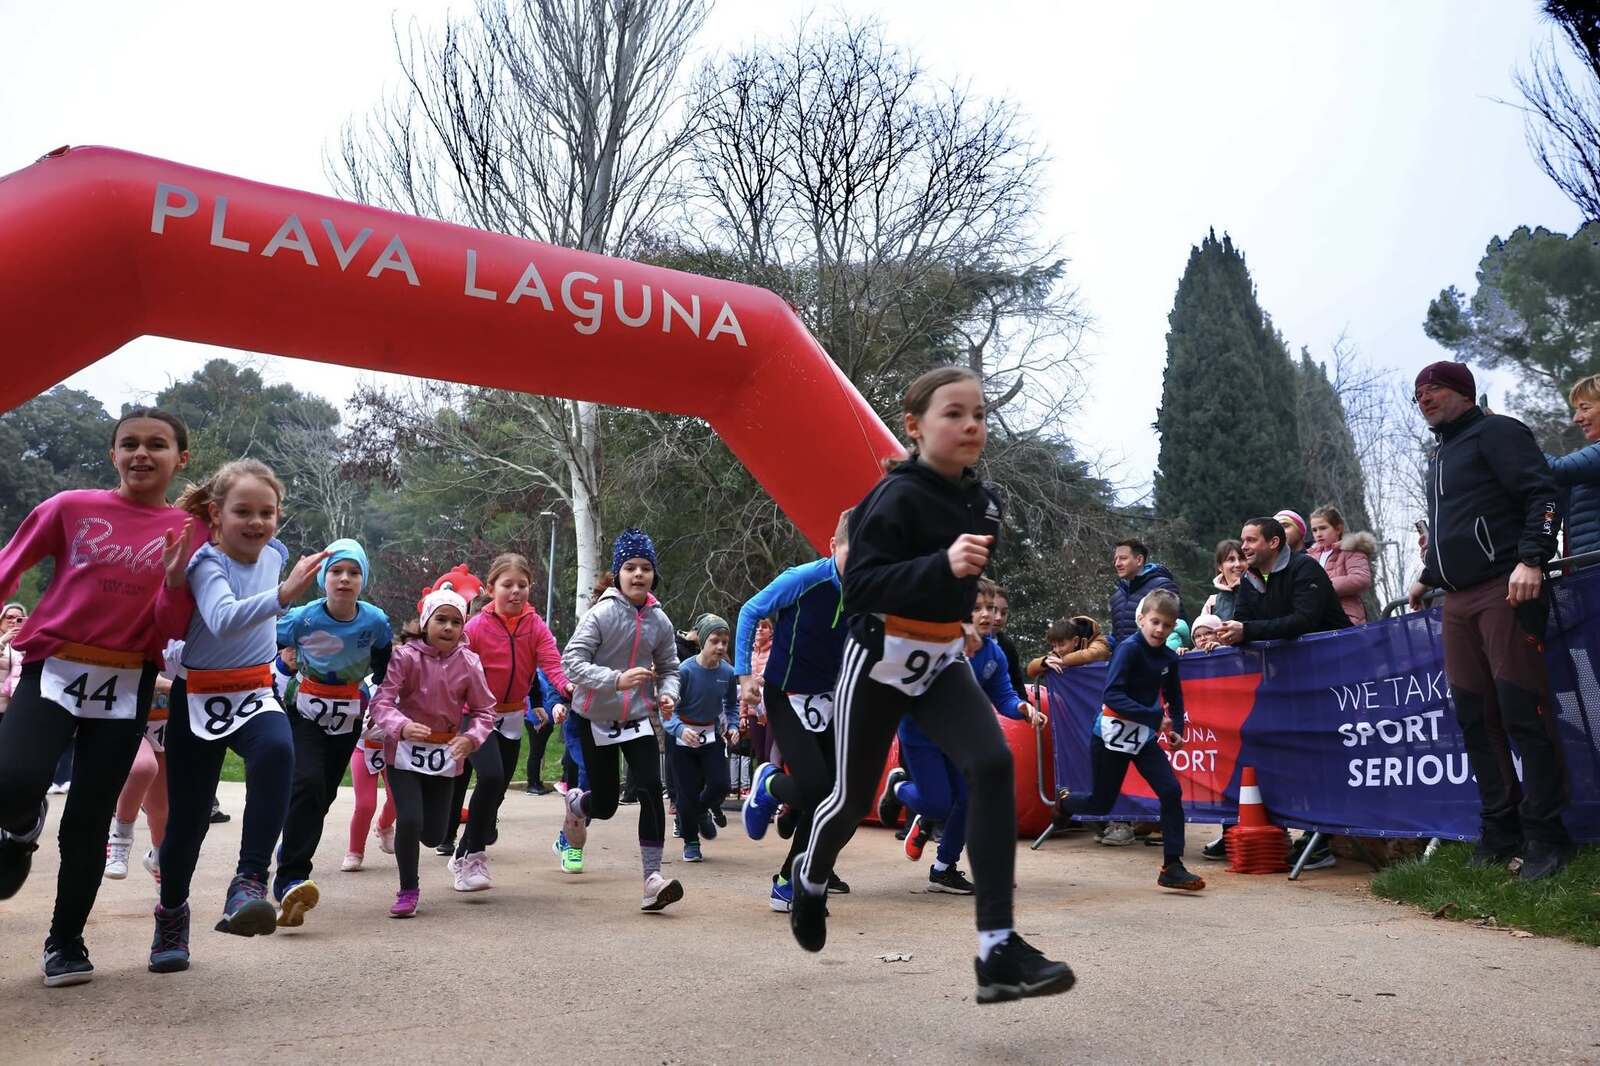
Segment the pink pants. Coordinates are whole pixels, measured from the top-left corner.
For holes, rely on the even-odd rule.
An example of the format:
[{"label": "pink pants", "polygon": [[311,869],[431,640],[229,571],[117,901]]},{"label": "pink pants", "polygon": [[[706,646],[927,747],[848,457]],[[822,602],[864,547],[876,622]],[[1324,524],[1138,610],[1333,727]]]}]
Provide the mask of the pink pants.
[{"label": "pink pants", "polygon": [[129,823],[134,822],[142,806],[145,813],[152,846],[159,848],[164,836],[167,821],[168,805],[165,776],[165,754],[155,752],[149,740],[141,738],[135,759],[118,799],[116,809],[116,820]]},{"label": "pink pants", "polygon": [[[355,806],[350,826],[349,852],[365,855],[365,839],[377,807],[377,776],[368,772],[362,748],[359,743],[351,757],[351,773],[355,794]],[[388,789],[385,778],[385,801],[379,819],[379,830],[390,828],[395,822],[396,814],[392,791]]]}]

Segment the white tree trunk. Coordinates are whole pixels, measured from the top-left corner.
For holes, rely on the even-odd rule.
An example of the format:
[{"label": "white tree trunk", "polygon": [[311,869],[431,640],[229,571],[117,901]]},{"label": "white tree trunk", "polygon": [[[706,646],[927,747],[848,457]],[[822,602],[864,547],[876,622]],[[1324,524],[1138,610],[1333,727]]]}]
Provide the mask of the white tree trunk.
[{"label": "white tree trunk", "polygon": [[600,442],[598,428],[598,405],[580,402],[572,404],[574,423],[571,444],[563,456],[569,471],[576,546],[576,577],[573,622],[587,610],[590,594],[604,565],[603,521],[599,495]]}]

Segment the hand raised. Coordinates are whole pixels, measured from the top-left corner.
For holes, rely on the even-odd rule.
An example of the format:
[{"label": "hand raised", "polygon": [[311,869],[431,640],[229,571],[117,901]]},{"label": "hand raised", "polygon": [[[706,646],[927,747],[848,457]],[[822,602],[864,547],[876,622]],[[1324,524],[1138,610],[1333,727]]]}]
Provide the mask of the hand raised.
[{"label": "hand raised", "polygon": [[194,518],[187,518],[179,531],[169,529],[163,535],[162,563],[165,573],[165,582],[169,588],[179,588],[185,579],[194,525]]},{"label": "hand raised", "polygon": [[305,592],[313,582],[322,562],[330,555],[330,551],[324,550],[314,554],[302,557],[294,566],[289,575],[279,586],[279,603],[286,607]]}]

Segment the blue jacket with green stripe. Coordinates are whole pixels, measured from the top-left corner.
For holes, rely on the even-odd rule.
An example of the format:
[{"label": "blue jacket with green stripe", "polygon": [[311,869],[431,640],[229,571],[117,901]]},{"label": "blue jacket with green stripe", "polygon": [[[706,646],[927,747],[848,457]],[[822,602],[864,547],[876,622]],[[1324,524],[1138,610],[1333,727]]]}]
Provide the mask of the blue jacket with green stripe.
[{"label": "blue jacket with green stripe", "polygon": [[752,649],[756,628],[761,618],[774,618],[773,640],[764,674],[764,682],[788,693],[810,695],[833,691],[841,663],[847,631],[841,579],[831,555],[788,569],[743,605],[740,611],[735,642],[735,673],[742,677],[751,673]]}]

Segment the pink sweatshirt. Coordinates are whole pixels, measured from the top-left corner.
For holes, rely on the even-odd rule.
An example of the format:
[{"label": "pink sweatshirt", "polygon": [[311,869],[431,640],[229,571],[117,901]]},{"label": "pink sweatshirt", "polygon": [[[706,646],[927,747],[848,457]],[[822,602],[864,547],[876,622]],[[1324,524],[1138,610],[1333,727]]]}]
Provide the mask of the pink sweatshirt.
[{"label": "pink sweatshirt", "polygon": [[470,647],[480,658],[489,687],[501,705],[517,704],[517,714],[522,714],[523,705],[534,685],[536,669],[542,668],[551,684],[566,697],[570,698],[573,687],[562,668],[560,649],[543,618],[532,607],[525,607],[522,613],[512,618],[505,618],[498,614],[492,603],[467,621],[464,632]]},{"label": "pink sweatshirt", "polygon": [[496,699],[489,689],[478,656],[462,644],[445,657],[422,640],[412,640],[396,646],[386,676],[368,708],[374,724],[386,736],[386,756],[392,761],[396,743],[406,722],[416,722],[435,732],[462,733],[481,745],[496,726]]},{"label": "pink sweatshirt", "polygon": [[186,514],[170,506],[143,507],[109,490],[69,490],[42,502],[28,516],[0,553],[0,601],[10,597],[24,572],[46,558],[55,558],[55,573],[42,599],[13,642],[29,661],[42,661],[67,642],[120,651],[138,651],[157,664],[166,640],[183,637],[195,605],[186,582],[178,589],[167,589],[161,557],[165,532],[181,530]]}]

